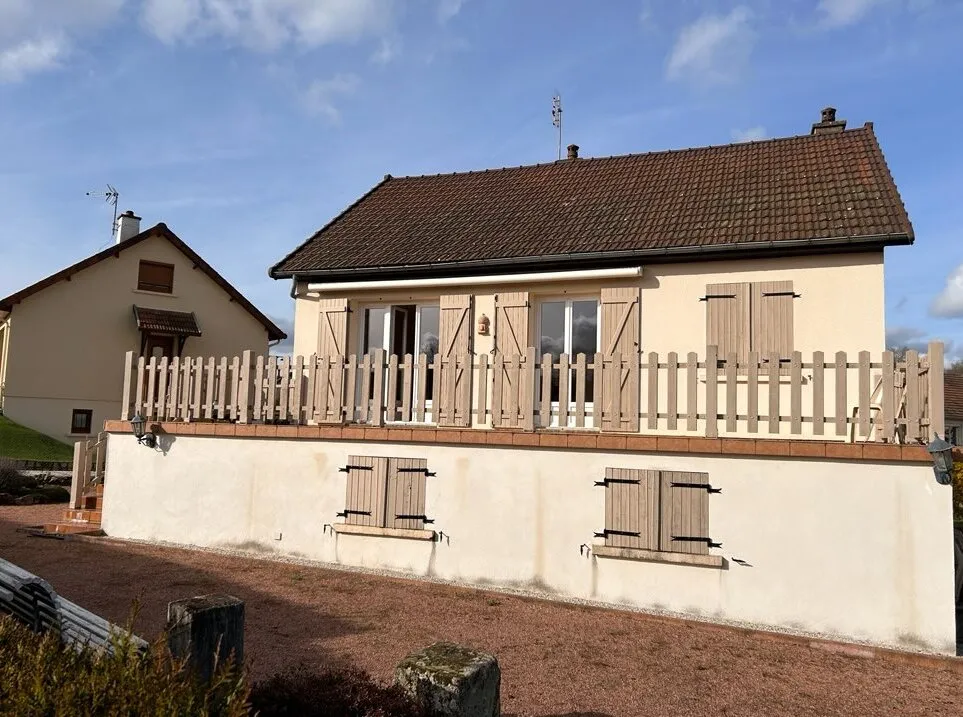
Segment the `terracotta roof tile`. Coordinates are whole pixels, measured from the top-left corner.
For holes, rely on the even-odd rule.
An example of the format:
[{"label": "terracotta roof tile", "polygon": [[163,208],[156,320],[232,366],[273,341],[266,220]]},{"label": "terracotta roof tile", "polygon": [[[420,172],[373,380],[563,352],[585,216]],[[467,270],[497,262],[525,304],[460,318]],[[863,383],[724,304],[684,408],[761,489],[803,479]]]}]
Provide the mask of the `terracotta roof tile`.
[{"label": "terracotta roof tile", "polygon": [[748,245],[749,249],[790,240],[875,237],[899,244],[912,241],[913,230],[871,126],[847,131],[676,151],[571,160],[514,168],[395,179],[389,176],[272,269],[276,279],[302,272],[397,266],[415,266],[451,262],[608,252]]},{"label": "terracotta roof tile", "polygon": [[954,421],[963,421],[963,373],[959,372],[947,372],[944,377],[944,408],[945,418]]},{"label": "terracotta roof tile", "polygon": [[200,336],[201,332],[197,324],[196,318],[193,313],[180,312],[140,307],[135,305],[133,309],[138,329],[145,331],[186,336]]}]

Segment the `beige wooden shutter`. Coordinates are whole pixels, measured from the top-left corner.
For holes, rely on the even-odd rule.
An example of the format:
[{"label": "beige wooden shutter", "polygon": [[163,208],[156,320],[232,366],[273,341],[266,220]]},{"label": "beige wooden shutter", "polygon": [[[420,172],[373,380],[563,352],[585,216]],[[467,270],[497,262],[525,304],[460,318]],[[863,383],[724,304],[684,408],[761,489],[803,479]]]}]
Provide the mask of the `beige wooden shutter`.
[{"label": "beige wooden shutter", "polygon": [[388,459],[379,457],[348,456],[348,474],[346,494],[345,523],[351,525],[378,527],[385,527],[386,480]]},{"label": "beige wooden shutter", "polygon": [[348,300],[344,298],[320,299],[318,303],[319,320],[317,353],[322,362],[328,361],[320,375],[321,379],[316,390],[319,394],[323,391],[327,391],[327,397],[318,397],[319,405],[327,407],[323,415],[319,417],[320,421],[340,423],[342,419],[341,408],[343,404],[343,390],[344,376],[342,367],[347,353]]},{"label": "beige wooden shutter", "polygon": [[440,311],[439,352],[442,362],[439,388],[438,395],[439,405],[437,411],[439,425],[471,427],[471,402],[472,358],[470,354],[472,329],[472,295],[443,295],[440,299]]},{"label": "beige wooden shutter", "polygon": [[659,542],[659,506],[658,495],[660,487],[658,471],[630,469],[606,468],[605,479],[605,525],[607,546],[657,550]]},{"label": "beige wooden shutter", "polygon": [[[603,288],[601,292],[601,349],[607,361],[602,378],[602,401],[596,394],[595,403],[602,408],[602,431],[622,431],[637,432],[639,428],[639,411],[640,389],[639,379],[640,331],[640,291],[638,287]],[[607,363],[615,355],[620,356],[622,366],[618,367]]]},{"label": "beige wooden shutter", "polygon": [[720,360],[727,358],[730,353],[736,353],[740,362],[747,360],[750,349],[750,283],[731,283],[729,284],[711,284],[706,286],[706,346],[717,345]]},{"label": "beige wooden shutter", "polygon": [[[499,395],[493,397],[493,426],[507,426],[514,427],[527,425],[525,412],[534,412],[534,405],[531,401],[532,392],[527,379],[529,371],[519,369],[519,362],[524,362],[529,344],[529,324],[530,302],[528,292],[510,292],[497,294],[495,298],[496,315],[494,337],[496,364],[495,389],[499,391]],[[497,363],[499,357],[506,363],[498,370]]]},{"label": "beige wooden shutter", "polygon": [[752,284],[752,350],[759,352],[762,359],[768,358],[770,352],[777,352],[782,360],[789,360],[794,350],[793,339],[793,281],[771,281]]},{"label": "beige wooden shutter", "polygon": [[708,486],[708,473],[661,471],[660,501],[661,525],[660,549],[664,551],[707,555],[709,551],[708,540],[708,511],[709,495],[707,489],[697,486]]},{"label": "beige wooden shutter", "polygon": [[427,464],[427,459],[388,458],[387,473],[386,527],[391,528],[421,530],[425,529],[425,507]]}]

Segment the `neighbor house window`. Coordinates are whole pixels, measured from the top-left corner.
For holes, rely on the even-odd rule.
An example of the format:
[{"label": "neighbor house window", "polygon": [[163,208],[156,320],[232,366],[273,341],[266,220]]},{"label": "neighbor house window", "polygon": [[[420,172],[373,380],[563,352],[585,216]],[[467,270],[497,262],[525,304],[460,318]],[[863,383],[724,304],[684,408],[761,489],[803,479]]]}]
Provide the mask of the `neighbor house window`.
[{"label": "neighbor house window", "polygon": [[[574,366],[578,354],[584,354],[588,366],[594,361],[594,356],[599,350],[599,300],[592,298],[575,299],[545,300],[538,304],[538,362],[546,354],[551,354],[554,365],[558,363],[561,353],[570,356],[570,363]],[[558,368],[552,368],[551,401],[557,404],[560,399],[560,377]],[[587,369],[585,376],[585,402],[592,403],[594,396],[594,378],[592,369]],[[573,367],[569,371],[568,392],[564,399],[573,405],[576,396],[575,373]]]},{"label": "neighbor house window", "polygon": [[794,293],[792,281],[772,281],[768,282],[715,284],[708,285],[703,299],[706,303],[706,344],[718,347],[720,362],[734,353],[740,362],[747,362],[750,352],[757,352],[762,363],[768,361],[772,353],[777,353],[780,363],[789,363],[794,349],[793,329],[794,319],[794,300],[800,296]]},{"label": "neighbor house window", "polygon": [[174,265],[142,260],[139,265],[138,280],[138,290],[162,293],[173,293]]},{"label": "neighbor house window", "polygon": [[92,410],[88,409],[74,409],[72,413],[71,426],[70,434],[90,434],[92,430]]},{"label": "neighbor house window", "polygon": [[346,502],[344,511],[339,514],[347,525],[394,529],[423,530],[427,520],[425,513],[426,480],[428,475],[427,461],[423,459],[349,456],[347,470]]}]

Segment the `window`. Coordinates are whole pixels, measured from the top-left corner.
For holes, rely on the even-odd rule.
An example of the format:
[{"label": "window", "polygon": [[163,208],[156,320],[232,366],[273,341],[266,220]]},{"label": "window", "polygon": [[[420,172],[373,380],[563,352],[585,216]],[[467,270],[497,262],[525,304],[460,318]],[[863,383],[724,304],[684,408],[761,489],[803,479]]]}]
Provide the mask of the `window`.
[{"label": "window", "polygon": [[605,488],[605,528],[599,536],[605,539],[605,546],[596,546],[595,551],[599,556],[634,557],[631,551],[638,551],[637,557],[651,558],[651,553],[674,553],[705,557],[689,561],[681,560],[676,562],[698,562],[706,565],[721,564],[721,556],[709,556],[709,548],[719,546],[710,539],[708,530],[709,494],[716,491],[710,486],[707,473],[607,468],[604,481],[600,483]]},{"label": "window", "polygon": [[345,510],[337,516],[344,517],[344,525],[365,528],[375,528],[424,531],[426,523],[432,522],[425,516],[426,479],[429,475],[426,459],[349,456]]},{"label": "window", "polygon": [[[590,364],[599,348],[599,302],[595,299],[544,300],[539,304],[538,321],[538,360],[545,354],[551,354],[553,362],[557,362],[561,354],[568,354],[573,362],[578,354],[583,353]],[[585,381],[585,402],[592,403],[594,396],[594,378],[592,369],[587,369]],[[551,401],[556,404],[560,399],[559,369],[553,369],[551,384]],[[574,368],[569,369],[568,394],[565,398],[570,404],[574,404],[576,392]]]},{"label": "window", "polygon": [[750,352],[758,352],[762,361],[767,361],[772,352],[778,353],[781,362],[789,362],[794,349],[793,334],[793,301],[800,296],[794,293],[792,281],[775,281],[751,283],[714,284],[706,286],[706,295],[702,298],[707,304],[706,344],[718,346],[720,361],[734,352],[742,363],[748,360]]},{"label": "window", "polygon": [[173,283],[174,265],[142,260],[139,265],[138,278],[138,290],[162,293],[173,293]]},{"label": "window", "polygon": [[945,440],[954,446],[959,446],[960,442],[963,437],[963,431],[960,426],[948,426],[945,430]]},{"label": "window", "polygon": [[92,410],[88,409],[74,409],[72,413],[71,426],[70,434],[90,434],[92,430]]}]

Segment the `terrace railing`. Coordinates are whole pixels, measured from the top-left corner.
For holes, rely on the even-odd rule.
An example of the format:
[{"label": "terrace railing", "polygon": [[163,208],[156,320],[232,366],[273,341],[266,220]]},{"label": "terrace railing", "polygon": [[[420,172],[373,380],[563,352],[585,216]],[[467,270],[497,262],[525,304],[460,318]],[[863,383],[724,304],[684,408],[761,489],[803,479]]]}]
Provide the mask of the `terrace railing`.
[{"label": "terrace railing", "polygon": [[802,438],[913,443],[943,432],[943,345],[934,341],[923,356],[912,350],[899,360],[891,351],[874,357],[865,350],[852,357],[845,353],[780,356],[722,356],[710,345],[704,355],[651,352],[639,355],[537,355],[534,348],[519,356],[460,355],[424,357],[388,355],[381,349],[364,356],[256,357],[249,351],[236,358],[136,358],[132,352],[126,356],[122,419],[128,420],[137,412],[150,421],[228,421],[240,423],[333,424],[426,424],[457,427],[576,430],[739,437],[764,435]]}]

